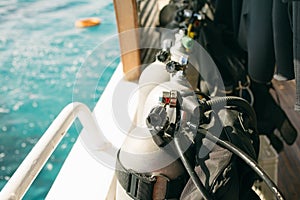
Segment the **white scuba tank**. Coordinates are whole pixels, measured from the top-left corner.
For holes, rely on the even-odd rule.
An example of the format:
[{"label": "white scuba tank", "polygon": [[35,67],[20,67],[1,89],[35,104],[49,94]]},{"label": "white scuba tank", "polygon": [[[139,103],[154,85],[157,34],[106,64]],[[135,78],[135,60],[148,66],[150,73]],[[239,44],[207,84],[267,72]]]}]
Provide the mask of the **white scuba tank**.
[{"label": "white scuba tank", "polygon": [[[146,124],[146,120],[151,110],[159,104],[159,98],[162,97],[163,92],[173,91],[184,92],[191,94],[185,97],[189,105],[185,105],[193,107],[193,106],[198,104],[194,98],[191,85],[190,85],[181,71],[176,73],[171,73],[166,70],[166,64],[161,62],[155,61],[155,62],[146,67],[140,77],[138,91],[139,103],[136,115],[136,127],[129,133],[122,146],[118,155],[119,161],[126,170],[131,170],[137,173],[144,174],[148,176],[163,177],[163,179],[173,180],[181,176],[185,173],[185,170],[178,158],[177,154],[171,154],[160,147],[155,143]],[[171,59],[181,64],[186,64],[188,57],[186,50],[182,45],[182,38],[184,37],[184,33],[182,31],[176,34],[175,43],[170,49],[171,55]],[[127,193],[118,180],[117,179],[116,198],[118,200],[128,200],[132,199]],[[159,185],[159,177],[156,183],[157,187],[154,186],[153,199],[163,199],[165,190],[166,184]],[[168,117],[171,121],[175,119],[175,113],[174,109],[166,109]],[[186,116],[190,118],[194,116]]]},{"label": "white scuba tank", "polygon": [[[178,159],[177,155],[171,154],[160,147],[153,141],[151,134],[146,125],[146,120],[152,108],[159,104],[159,100],[163,93],[167,91],[186,91],[191,93],[192,89],[188,82],[183,75],[178,72],[178,74],[171,77],[169,73],[168,74],[161,73],[164,77],[156,78],[156,82],[146,81],[145,74],[141,76],[140,84],[144,86],[140,88],[140,104],[137,111],[138,115],[137,116],[138,126],[129,133],[119,152],[119,160],[126,170],[133,170],[134,172],[146,174],[150,176],[164,177],[171,180],[181,176],[185,172],[184,168]],[[121,200],[132,199],[126,192],[117,180],[117,190],[116,199]],[[175,116],[174,108],[167,110],[169,120],[174,120]],[[161,185],[158,190],[154,191],[160,193],[160,191],[163,193],[165,185]],[[157,67],[155,63],[151,66],[152,68]],[[169,81],[165,81],[166,79],[170,79]],[[146,83],[148,87],[144,87]]]}]

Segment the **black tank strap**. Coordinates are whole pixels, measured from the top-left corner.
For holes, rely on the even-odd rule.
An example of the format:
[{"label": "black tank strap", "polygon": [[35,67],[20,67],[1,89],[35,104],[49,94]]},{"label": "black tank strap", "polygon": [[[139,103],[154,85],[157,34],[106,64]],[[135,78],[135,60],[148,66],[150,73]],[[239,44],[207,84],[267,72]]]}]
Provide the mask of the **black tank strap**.
[{"label": "black tank strap", "polygon": [[[152,198],[154,185],[156,182],[157,178],[152,176],[149,176],[145,174],[138,173],[132,170],[125,169],[125,168],[120,162],[119,157],[119,153],[118,151],[116,166],[116,176],[120,184],[126,191],[129,196],[135,200],[151,200]],[[184,187],[187,181],[187,177],[185,176],[180,176],[176,179],[167,181],[167,185],[165,197],[164,199],[179,199],[179,198]]]}]

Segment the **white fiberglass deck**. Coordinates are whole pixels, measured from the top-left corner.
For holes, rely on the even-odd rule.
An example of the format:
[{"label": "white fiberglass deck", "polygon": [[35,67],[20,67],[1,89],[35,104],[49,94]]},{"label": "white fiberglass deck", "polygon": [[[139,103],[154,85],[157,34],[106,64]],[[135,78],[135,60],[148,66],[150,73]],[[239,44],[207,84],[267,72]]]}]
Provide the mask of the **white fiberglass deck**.
[{"label": "white fiberglass deck", "polygon": [[[114,176],[114,169],[106,166],[99,162],[88,153],[82,142],[81,138],[79,138],[72,149],[47,196],[47,200],[83,199],[87,199],[91,200],[95,199],[99,200],[106,199],[110,187]],[[125,131],[130,129],[131,124],[128,124],[127,127],[122,127],[123,131],[121,131],[115,123],[115,117],[112,111],[112,99],[115,94],[115,86],[122,87],[122,91],[131,95],[138,85],[134,83],[126,81],[123,78],[122,66],[119,65],[112,77],[99,101],[98,102],[93,112],[100,127],[107,139],[117,148],[119,148],[126,136]],[[124,105],[127,104],[127,108],[129,102],[125,100]],[[121,102],[123,97],[119,97]]]}]

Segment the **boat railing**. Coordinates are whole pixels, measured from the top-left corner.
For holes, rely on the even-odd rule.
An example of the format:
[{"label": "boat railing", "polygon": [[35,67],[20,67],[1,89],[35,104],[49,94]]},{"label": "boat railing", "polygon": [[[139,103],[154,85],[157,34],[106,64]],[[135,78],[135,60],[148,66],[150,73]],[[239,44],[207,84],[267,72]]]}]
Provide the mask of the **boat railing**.
[{"label": "boat railing", "polygon": [[97,122],[89,108],[85,104],[74,102],[69,104],[62,110],[49,127],[24,160],[13,175],[9,180],[0,193],[0,200],[9,199],[9,200],[16,199],[22,199],[26,192],[41,170],[64,136],[77,117],[81,123],[83,127],[88,134],[94,134],[99,135],[101,132]]}]

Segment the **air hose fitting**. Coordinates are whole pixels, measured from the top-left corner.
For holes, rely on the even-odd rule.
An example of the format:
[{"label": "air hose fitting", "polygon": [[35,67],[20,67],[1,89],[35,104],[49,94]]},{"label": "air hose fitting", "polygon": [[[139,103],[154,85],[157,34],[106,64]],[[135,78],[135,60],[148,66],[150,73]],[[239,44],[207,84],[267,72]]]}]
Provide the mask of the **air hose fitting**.
[{"label": "air hose fitting", "polygon": [[225,97],[215,97],[207,101],[201,101],[200,103],[200,107],[203,112],[205,112],[211,110],[219,110],[224,108],[224,106],[234,106],[238,109],[240,109],[248,115],[253,121],[254,127],[256,127],[257,121],[255,112],[251,105],[244,99],[239,97],[233,96],[227,96]]}]

